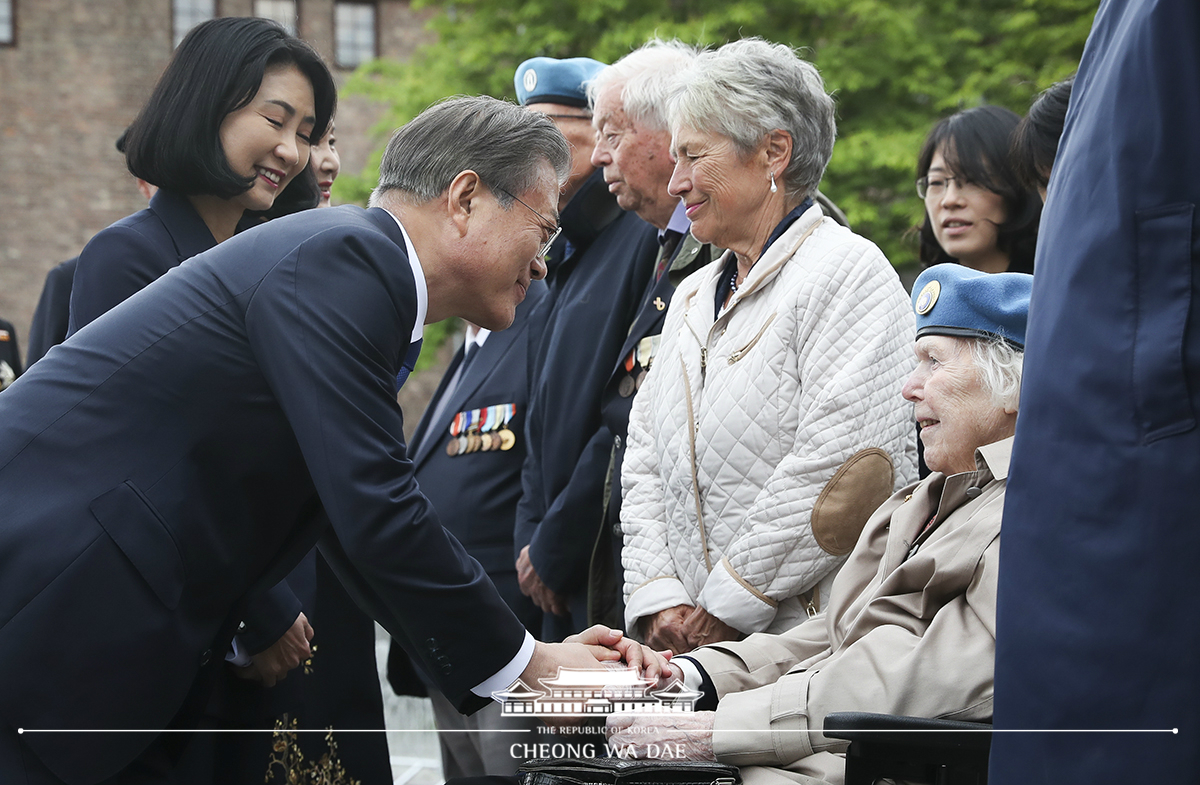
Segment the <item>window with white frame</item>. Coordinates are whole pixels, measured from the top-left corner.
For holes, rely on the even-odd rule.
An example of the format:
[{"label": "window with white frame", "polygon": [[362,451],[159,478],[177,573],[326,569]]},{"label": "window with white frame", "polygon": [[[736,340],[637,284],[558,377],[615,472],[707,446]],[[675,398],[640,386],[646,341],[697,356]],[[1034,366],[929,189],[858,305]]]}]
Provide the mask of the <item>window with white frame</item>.
[{"label": "window with white frame", "polygon": [[15,10],[14,8],[15,0],[0,0],[0,45],[9,45],[15,43]]},{"label": "window with white frame", "polygon": [[255,16],[272,20],[277,22],[292,35],[297,35],[297,5],[295,0],[255,0],[253,4],[253,12]]},{"label": "window with white frame", "polygon": [[173,24],[174,46],[178,46],[187,33],[197,24],[215,17],[216,9],[216,0],[173,0]]},{"label": "window with white frame", "polygon": [[372,2],[344,2],[340,1],[335,4],[336,61],[338,66],[352,69],[376,56],[376,5]]}]

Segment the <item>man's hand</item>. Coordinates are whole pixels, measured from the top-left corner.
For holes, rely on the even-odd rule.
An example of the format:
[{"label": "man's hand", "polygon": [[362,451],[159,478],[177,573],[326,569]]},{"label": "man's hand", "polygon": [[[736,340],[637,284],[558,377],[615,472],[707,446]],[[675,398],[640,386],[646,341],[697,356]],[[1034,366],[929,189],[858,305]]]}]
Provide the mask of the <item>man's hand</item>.
[{"label": "man's hand", "polygon": [[266,687],[272,687],[279,681],[285,679],[288,671],[298,666],[311,655],[309,643],[315,634],[305,615],[301,613],[288,631],[263,652],[251,655],[252,661],[250,666],[234,668],[235,673],[242,678],[259,681]]},{"label": "man's hand", "polygon": [[642,636],[648,645],[657,650],[668,650],[674,654],[681,654],[695,647],[689,644],[686,633],[685,621],[695,608],[689,605],[681,604],[658,612],[641,620]]},{"label": "man's hand", "polygon": [[673,759],[716,762],[712,739],[716,712],[693,712],[667,715],[634,713],[612,714],[607,719],[608,744],[610,748],[621,751],[621,757],[643,759],[648,758],[651,746],[660,754],[668,749]]},{"label": "man's hand", "polygon": [[743,636],[740,632],[709,613],[702,607],[697,606],[683,621],[683,632],[689,651],[703,645],[723,641],[738,640]]},{"label": "man's hand", "polygon": [[520,590],[527,596],[544,612],[560,616],[565,616],[569,614],[569,608],[565,597],[556,593],[545,584],[538,575],[529,556],[529,545],[521,549],[516,565]]}]

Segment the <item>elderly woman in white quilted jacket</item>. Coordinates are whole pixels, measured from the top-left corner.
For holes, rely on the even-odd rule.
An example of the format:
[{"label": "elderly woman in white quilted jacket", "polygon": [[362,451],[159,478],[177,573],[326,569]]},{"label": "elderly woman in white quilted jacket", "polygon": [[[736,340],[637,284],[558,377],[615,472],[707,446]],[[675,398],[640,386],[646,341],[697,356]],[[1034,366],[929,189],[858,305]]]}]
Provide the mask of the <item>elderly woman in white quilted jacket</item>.
[{"label": "elderly woman in white quilted jacket", "polygon": [[625,496],[621,513],[627,629],[653,646],[678,652],[755,632],[787,630],[822,609],[835,574],[872,511],[898,488],[916,479],[912,408],[897,394],[911,364],[909,342],[914,322],[905,291],[889,262],[875,245],[825,217],[812,199],[830,157],[835,137],[834,105],[816,69],[787,47],[748,38],[703,54],[683,76],[669,110],[676,166],[668,190],[683,200],[694,237],[729,250],[722,258],[683,281],[673,298],[652,368],[633,405],[622,482]]}]

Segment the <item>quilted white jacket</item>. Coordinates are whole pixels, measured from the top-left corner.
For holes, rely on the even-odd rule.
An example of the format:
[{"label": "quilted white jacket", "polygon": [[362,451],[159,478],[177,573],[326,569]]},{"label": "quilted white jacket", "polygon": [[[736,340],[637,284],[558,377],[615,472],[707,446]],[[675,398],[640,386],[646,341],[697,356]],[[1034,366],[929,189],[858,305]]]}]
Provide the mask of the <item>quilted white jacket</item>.
[{"label": "quilted white jacket", "polygon": [[914,319],[907,296],[893,268],[875,245],[831,221],[815,206],[804,213],[762,256],[715,321],[714,294],[726,260],[716,261],[684,280],[671,301],[659,351],[632,408],[622,480],[624,494],[621,512],[627,629],[635,632],[640,618],[679,604],[698,605],[743,633],[786,630],[806,618],[809,602],[818,611],[834,575],[872,512],[898,488],[916,480],[916,454],[912,407],[901,396],[901,385],[913,366]]}]

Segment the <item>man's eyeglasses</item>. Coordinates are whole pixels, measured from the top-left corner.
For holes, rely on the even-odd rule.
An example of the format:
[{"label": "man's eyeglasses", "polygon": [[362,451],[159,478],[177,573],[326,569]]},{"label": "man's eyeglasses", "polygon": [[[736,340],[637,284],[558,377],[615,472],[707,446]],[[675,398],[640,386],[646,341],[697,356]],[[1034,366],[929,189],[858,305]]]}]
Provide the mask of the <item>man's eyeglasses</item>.
[{"label": "man's eyeglasses", "polygon": [[497,188],[495,189],[505,194],[525,207],[535,214],[540,220],[544,229],[549,232],[549,239],[540,246],[538,253],[538,258],[545,258],[549,252],[552,245],[562,231],[562,227],[556,223],[551,221],[544,216],[515,195],[502,188]]}]

